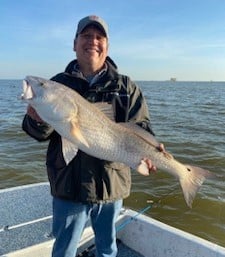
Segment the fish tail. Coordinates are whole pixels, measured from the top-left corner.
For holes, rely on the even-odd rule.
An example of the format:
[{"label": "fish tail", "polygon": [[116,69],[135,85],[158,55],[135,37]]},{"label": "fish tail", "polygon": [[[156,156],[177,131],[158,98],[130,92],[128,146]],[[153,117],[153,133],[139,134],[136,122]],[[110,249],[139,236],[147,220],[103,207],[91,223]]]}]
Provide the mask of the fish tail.
[{"label": "fish tail", "polygon": [[216,178],[217,176],[209,171],[198,167],[189,165],[185,165],[186,169],[187,167],[187,171],[186,175],[181,178],[180,177],[180,182],[183,192],[185,200],[187,204],[191,209],[192,207],[192,203],[199,189],[205,180],[205,179],[210,178]]}]

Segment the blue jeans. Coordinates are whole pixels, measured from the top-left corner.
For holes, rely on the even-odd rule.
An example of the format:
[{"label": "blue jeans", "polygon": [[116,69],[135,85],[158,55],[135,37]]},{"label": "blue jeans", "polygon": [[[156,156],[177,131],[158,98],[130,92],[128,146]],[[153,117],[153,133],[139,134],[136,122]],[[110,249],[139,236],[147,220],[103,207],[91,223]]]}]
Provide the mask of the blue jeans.
[{"label": "blue jeans", "polygon": [[90,218],[91,222],[95,235],[96,257],[116,257],[117,253],[116,236],[115,222],[120,212],[122,205],[122,200],[118,200],[113,202],[101,204],[85,204],[68,201],[57,198],[53,198],[53,234],[56,239],[53,248],[52,253],[52,257],[75,257],[77,251],[77,247],[88,219]]}]

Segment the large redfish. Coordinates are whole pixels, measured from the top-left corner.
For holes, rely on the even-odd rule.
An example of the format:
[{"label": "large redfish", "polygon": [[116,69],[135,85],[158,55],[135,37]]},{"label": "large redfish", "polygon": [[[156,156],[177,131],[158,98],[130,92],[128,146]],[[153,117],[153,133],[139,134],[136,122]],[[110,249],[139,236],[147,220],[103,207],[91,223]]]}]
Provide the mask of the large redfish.
[{"label": "large redfish", "polygon": [[208,171],[201,168],[183,164],[174,159],[172,155],[166,152],[162,152],[158,150],[159,143],[149,133],[137,126],[127,123],[115,123],[110,115],[109,106],[112,110],[111,105],[103,103],[91,103],[86,100],[75,91],[59,83],[41,78],[29,76],[23,81],[23,90],[22,99],[31,105],[37,112],[41,118],[55,129],[62,136],[62,146],[64,159],[67,164],[74,158],[79,149],[88,154],[97,158],[110,161],[123,163],[145,175],[150,173],[146,164],[143,160],[145,158],[150,159],[157,168],[173,175],[178,179],[182,188],[187,205],[191,207],[194,198],[199,188],[206,178],[214,177],[215,175]]}]

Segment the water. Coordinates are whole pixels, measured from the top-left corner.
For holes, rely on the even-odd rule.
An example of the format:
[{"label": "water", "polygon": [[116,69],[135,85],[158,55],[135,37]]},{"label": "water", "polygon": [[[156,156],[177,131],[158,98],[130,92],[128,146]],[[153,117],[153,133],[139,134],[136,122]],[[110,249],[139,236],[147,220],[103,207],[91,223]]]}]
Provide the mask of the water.
[{"label": "water", "polygon": [[[183,163],[188,163],[208,169],[220,175],[225,174],[225,146],[224,142],[225,134],[224,128],[225,122],[224,118],[225,112],[225,82],[171,82],[138,82],[147,100],[150,110],[153,129],[159,141],[164,143],[167,150]],[[157,173],[146,177],[133,173],[132,195],[125,201],[125,205],[137,210],[144,208],[154,202],[150,210],[146,214],[161,221],[194,234],[218,244],[225,246],[225,204],[224,179],[206,181],[195,199],[192,210],[186,206],[179,184],[174,178],[162,172]],[[21,93],[21,80],[0,80],[0,188],[4,188],[43,181],[47,181],[45,166],[46,143],[38,143],[26,135],[21,129],[21,123],[27,106],[17,98]]]}]

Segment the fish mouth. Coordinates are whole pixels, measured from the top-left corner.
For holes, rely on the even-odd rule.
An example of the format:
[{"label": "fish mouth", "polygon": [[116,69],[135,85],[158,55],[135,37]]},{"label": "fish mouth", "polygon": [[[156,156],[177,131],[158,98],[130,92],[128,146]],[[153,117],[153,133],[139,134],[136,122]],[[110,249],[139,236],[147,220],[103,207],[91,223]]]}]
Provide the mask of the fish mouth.
[{"label": "fish mouth", "polygon": [[33,90],[31,86],[27,80],[25,78],[23,81],[23,93],[21,95],[21,99],[26,100],[30,100],[35,97],[34,91]]}]

